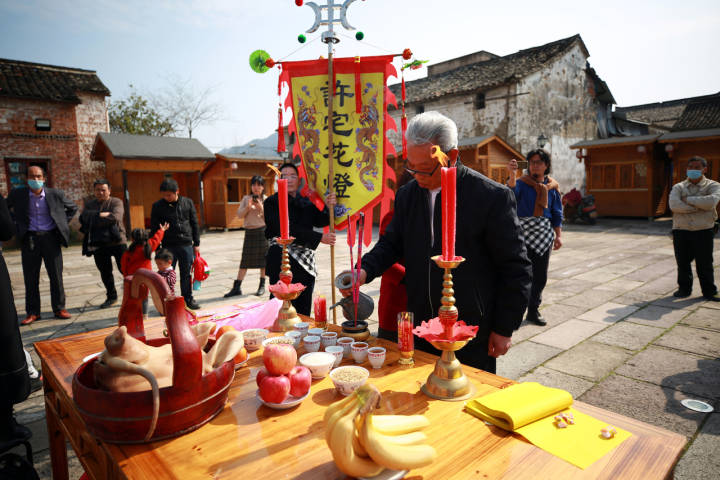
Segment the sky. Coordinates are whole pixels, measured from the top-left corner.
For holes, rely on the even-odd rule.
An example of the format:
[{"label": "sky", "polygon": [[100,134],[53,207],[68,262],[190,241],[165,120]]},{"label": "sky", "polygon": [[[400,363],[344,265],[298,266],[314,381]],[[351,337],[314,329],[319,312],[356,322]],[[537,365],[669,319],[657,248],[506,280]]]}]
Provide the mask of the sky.
[{"label": "sky", "polygon": [[[192,135],[213,151],[265,137],[277,129],[277,69],[259,75],[249,69],[248,57],[255,49],[264,49],[276,60],[305,60],[327,55],[327,46],[320,41],[320,31],[307,35],[307,43],[299,44],[296,37],[312,26],[315,17],[309,5],[298,7],[293,0],[0,0],[0,58],[95,70],[112,94],[111,101],[127,97],[131,83],[141,95],[161,91],[173,77],[188,81],[198,90],[212,88],[212,101],[221,105],[221,119],[198,128]],[[335,56],[380,55],[411,49],[417,57],[435,63],[482,50],[503,55],[580,34],[590,53],[589,62],[611,90],[620,107],[720,92],[720,3],[716,0],[633,0],[596,2],[548,0],[542,2],[521,0],[498,2],[473,0],[357,0],[348,9],[348,22],[366,35],[358,42],[353,32],[338,27],[341,41],[335,48]],[[425,68],[406,74],[406,80],[425,76]]]}]

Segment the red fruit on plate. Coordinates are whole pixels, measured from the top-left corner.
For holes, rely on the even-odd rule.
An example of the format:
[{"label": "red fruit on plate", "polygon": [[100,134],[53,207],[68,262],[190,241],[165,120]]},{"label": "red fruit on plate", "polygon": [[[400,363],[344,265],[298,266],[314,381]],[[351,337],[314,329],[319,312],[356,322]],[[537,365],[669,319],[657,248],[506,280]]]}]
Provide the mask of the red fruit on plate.
[{"label": "red fruit on plate", "polygon": [[291,387],[290,390],[290,395],[297,397],[301,397],[307,394],[310,388],[312,381],[311,371],[306,367],[302,366],[295,366],[288,375]]},{"label": "red fruit on plate", "polygon": [[275,375],[286,375],[295,367],[297,360],[297,354],[294,347],[288,344],[269,344],[264,348],[263,355],[263,363],[270,374]]},{"label": "red fruit on plate", "polygon": [[282,375],[275,376],[271,375],[265,377],[260,384],[259,391],[259,395],[265,402],[276,403],[281,403],[287,398],[291,387],[289,377]]},{"label": "red fruit on plate", "polygon": [[256,378],[256,382],[258,386],[259,387],[261,383],[264,378],[270,375],[270,373],[264,368],[263,368],[258,371]]}]

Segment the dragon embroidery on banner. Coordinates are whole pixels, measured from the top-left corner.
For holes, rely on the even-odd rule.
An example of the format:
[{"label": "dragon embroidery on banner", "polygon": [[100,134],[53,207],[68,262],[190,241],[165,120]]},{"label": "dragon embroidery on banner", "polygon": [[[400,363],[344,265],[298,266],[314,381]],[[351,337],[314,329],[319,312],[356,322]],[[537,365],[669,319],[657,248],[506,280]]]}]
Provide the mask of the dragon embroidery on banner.
[{"label": "dragon embroidery on banner", "polygon": [[[365,177],[370,176],[376,178],[379,172],[376,162],[377,158],[378,138],[379,132],[378,128],[379,114],[377,107],[377,93],[371,97],[370,104],[363,104],[359,120],[361,127],[356,128],[356,140],[357,144],[356,151],[363,154],[356,162],[356,167],[361,170],[358,175],[364,187],[369,191],[374,191],[375,186],[371,180]],[[373,85],[368,83],[365,90],[366,93]]]},{"label": "dragon embroidery on banner", "polygon": [[[299,110],[297,114],[297,122],[299,129],[300,143],[302,154],[302,158],[306,166],[306,172],[308,176],[309,186],[311,189],[317,191],[317,173],[320,167],[320,162],[316,160],[314,153],[319,153],[320,135],[319,129],[314,128],[317,123],[315,116],[317,112],[315,105],[316,101],[306,102],[301,95],[298,99]],[[307,86],[303,86],[302,91],[310,98],[310,92]]]}]

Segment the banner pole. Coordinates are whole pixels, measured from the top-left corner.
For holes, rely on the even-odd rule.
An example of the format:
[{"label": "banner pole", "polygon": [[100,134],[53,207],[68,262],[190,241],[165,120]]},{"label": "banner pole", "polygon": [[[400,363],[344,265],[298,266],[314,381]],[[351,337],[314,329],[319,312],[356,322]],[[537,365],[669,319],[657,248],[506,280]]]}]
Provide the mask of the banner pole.
[{"label": "banner pole", "polygon": [[[328,49],[328,115],[327,120],[328,142],[328,188],[330,193],[334,193],[334,155],[333,132],[334,96],[335,86],[333,80],[333,44],[337,38],[333,33],[333,23],[330,21],[329,28],[330,34],[323,39],[327,41]],[[331,288],[332,304],[336,305],[336,293],[334,285],[335,273],[335,245],[330,245],[331,276],[330,280]],[[335,233],[335,217],[334,206],[329,209],[329,229],[330,233]],[[337,326],[337,308],[332,308],[333,324]],[[330,8],[328,14],[332,20],[332,8]]]}]

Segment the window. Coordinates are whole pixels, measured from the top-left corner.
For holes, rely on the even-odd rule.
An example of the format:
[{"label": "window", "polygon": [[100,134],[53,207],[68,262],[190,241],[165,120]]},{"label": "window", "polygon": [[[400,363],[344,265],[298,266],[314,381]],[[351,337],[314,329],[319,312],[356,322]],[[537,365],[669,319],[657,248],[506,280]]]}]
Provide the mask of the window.
[{"label": "window", "polygon": [[51,129],[51,120],[49,119],[42,119],[40,118],[35,120],[35,125],[36,131],[50,131]]},{"label": "window", "polygon": [[645,163],[624,163],[620,164],[593,165],[590,170],[588,179],[587,180],[588,188],[592,190],[605,189],[642,189],[647,188],[647,167]]},{"label": "window", "polygon": [[475,109],[481,110],[480,109],[485,109],[485,94],[483,93],[477,93],[475,97],[474,102]]},{"label": "window", "polygon": [[49,173],[48,169],[49,161],[42,159],[27,159],[5,158],[5,164],[7,184],[8,191],[14,188],[27,186],[27,171],[30,166],[39,166],[44,169],[47,183],[50,184]]}]

